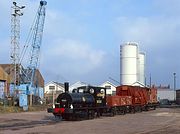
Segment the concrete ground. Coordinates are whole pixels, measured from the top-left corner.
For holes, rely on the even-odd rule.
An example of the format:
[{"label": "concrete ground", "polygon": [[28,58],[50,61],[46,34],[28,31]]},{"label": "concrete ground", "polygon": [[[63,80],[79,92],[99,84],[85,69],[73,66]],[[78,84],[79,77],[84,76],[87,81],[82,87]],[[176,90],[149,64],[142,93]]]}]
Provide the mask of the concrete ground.
[{"label": "concrete ground", "polygon": [[168,108],[159,108],[159,109],[151,111],[133,114],[120,115],[113,117],[103,117],[91,120],[77,121],[59,121],[54,118],[52,114],[45,112],[47,111],[35,112],[16,113],[6,114],[0,114],[0,134],[21,134],[19,133],[26,134],[54,134],[58,133],[67,134],[163,134],[180,134],[180,108],[176,108],[172,109]]}]

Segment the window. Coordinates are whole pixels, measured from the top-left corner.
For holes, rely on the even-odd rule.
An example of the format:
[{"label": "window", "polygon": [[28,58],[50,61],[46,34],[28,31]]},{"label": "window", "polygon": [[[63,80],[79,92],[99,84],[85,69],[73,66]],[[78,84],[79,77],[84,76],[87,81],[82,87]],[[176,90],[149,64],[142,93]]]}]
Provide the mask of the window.
[{"label": "window", "polygon": [[55,86],[49,86],[49,90],[55,90]]},{"label": "window", "polygon": [[116,91],[112,91],[112,95],[116,95]]},{"label": "window", "polygon": [[111,86],[105,86],[106,89],[111,89]]}]

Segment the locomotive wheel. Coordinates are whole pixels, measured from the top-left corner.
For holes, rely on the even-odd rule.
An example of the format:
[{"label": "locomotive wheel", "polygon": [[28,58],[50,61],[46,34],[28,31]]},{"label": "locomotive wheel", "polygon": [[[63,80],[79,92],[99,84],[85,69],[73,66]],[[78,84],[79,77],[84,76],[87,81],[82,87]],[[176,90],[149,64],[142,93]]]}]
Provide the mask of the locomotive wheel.
[{"label": "locomotive wheel", "polygon": [[89,112],[88,110],[88,119],[94,119],[95,118],[95,114],[94,110],[90,110]]},{"label": "locomotive wheel", "polygon": [[57,121],[61,121],[62,120],[62,116],[59,116],[55,115],[55,120]]},{"label": "locomotive wheel", "polygon": [[67,114],[69,115],[64,115],[63,118],[64,119],[68,121],[70,121],[74,119],[73,116],[73,114]]}]

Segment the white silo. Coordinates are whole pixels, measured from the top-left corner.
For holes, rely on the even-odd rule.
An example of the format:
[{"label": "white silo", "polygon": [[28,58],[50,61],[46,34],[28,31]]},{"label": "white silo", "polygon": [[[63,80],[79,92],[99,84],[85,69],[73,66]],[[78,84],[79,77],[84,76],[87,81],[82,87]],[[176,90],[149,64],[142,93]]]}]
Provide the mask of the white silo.
[{"label": "white silo", "polygon": [[134,83],[138,81],[138,75],[137,77],[138,69],[138,44],[133,42],[129,42],[131,43],[125,43],[125,44],[121,46],[120,55],[120,75],[121,85],[132,85]]},{"label": "white silo", "polygon": [[141,52],[139,53],[138,64],[138,80],[141,84],[145,85],[145,53]]}]

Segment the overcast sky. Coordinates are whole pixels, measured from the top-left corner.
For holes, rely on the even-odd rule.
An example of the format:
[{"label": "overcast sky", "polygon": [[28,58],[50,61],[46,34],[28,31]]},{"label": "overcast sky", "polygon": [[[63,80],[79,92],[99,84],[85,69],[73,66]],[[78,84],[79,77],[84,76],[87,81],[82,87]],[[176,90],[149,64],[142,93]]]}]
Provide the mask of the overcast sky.
[{"label": "overcast sky", "polygon": [[[161,85],[166,85],[170,84],[173,89],[173,73],[176,72],[177,87],[179,87],[180,64],[179,60],[180,56],[180,0],[47,0],[48,4],[41,50],[40,69],[46,82],[53,80],[60,82],[69,81],[71,84],[77,81],[81,81],[98,85],[111,78],[120,81],[120,44],[131,41],[139,43],[139,49],[146,53],[146,72],[147,82],[149,85],[149,78],[151,74],[153,84]],[[12,0],[0,0],[0,63],[10,63],[10,38],[11,34],[10,29],[11,10]],[[22,48],[26,39],[39,5],[39,0],[16,0],[19,5],[25,5],[24,14],[21,18],[21,36],[20,47]],[[27,62],[24,61],[22,65],[27,66]],[[28,56],[29,51],[27,53]]]}]

